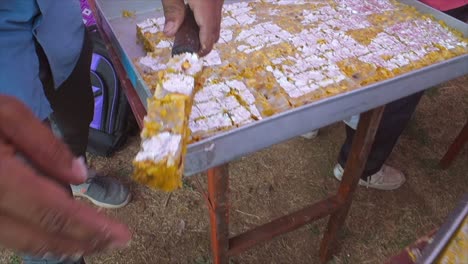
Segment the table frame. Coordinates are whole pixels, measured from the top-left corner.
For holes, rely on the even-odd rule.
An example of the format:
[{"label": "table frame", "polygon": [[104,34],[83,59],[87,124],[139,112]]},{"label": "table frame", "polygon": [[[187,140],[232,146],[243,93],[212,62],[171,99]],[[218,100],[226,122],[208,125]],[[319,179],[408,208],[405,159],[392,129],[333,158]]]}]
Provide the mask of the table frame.
[{"label": "table frame", "polygon": [[384,108],[383,106],[363,113],[353,140],[351,151],[346,164],[342,180],[336,194],[332,196],[312,204],[304,208],[247,231],[234,237],[229,238],[229,173],[227,164],[217,167],[208,170],[208,205],[211,227],[211,246],[214,264],[229,264],[229,257],[243,252],[262,242],[268,241],[279,235],[292,231],[304,225],[330,215],[327,228],[321,242],[320,253],[320,261],[324,263],[331,259],[333,251],[337,241],[337,236],[346,219],[352,201],[353,195],[362,174],[380,122]]}]

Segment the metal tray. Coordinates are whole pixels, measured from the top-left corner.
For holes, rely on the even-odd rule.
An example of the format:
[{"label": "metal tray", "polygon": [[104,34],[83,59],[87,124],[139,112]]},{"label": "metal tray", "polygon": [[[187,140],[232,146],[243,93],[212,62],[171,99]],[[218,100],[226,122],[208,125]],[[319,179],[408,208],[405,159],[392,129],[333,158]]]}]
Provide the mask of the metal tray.
[{"label": "metal tray", "polygon": [[[211,137],[190,145],[186,156],[185,175],[190,176],[270,146],[284,141],[309,131],[323,127],[348,117],[388,103],[468,73],[468,53],[455,58],[441,62],[383,81],[368,86],[321,100],[299,107],[224,133],[217,134]],[[148,18],[162,16],[162,7],[160,1],[148,0],[95,0],[97,11],[96,15],[106,33],[111,37],[112,44],[116,49],[129,78],[146,108],[146,98],[152,96],[132,62],[134,58],[144,55],[143,47],[137,44],[136,31],[136,23]],[[430,14],[443,21],[449,26],[461,32],[468,38],[468,25],[415,0],[401,0],[400,2],[416,7],[420,12]],[[131,18],[122,17],[122,10],[135,11],[135,17]],[[240,2],[228,0],[224,3]]]}]

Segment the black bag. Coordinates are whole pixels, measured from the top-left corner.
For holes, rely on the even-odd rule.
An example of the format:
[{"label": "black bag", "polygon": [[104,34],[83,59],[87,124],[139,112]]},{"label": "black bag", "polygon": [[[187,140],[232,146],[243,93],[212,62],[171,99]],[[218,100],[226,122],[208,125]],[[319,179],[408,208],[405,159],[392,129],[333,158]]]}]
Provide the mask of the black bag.
[{"label": "black bag", "polygon": [[130,115],[130,108],[126,98],[121,88],[117,74],[110,60],[106,46],[95,25],[88,28],[93,45],[93,56],[91,66],[91,81],[94,94],[95,103],[93,120],[90,126],[88,146],[87,151],[93,154],[104,156],[109,156],[119,149],[126,141],[128,134],[128,119]]}]

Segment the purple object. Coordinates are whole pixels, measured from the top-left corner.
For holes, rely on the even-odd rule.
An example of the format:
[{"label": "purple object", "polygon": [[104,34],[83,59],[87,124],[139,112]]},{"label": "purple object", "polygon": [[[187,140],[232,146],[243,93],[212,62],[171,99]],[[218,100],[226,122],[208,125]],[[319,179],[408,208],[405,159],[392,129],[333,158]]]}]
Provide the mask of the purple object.
[{"label": "purple object", "polygon": [[84,24],[88,27],[96,24],[96,22],[91,9],[87,1],[88,0],[80,0],[80,3],[82,12],[83,20]]},{"label": "purple object", "polygon": [[[113,133],[114,125],[115,112],[119,96],[120,96],[117,77],[114,70],[111,62],[102,54],[97,53],[93,51],[91,66],[91,70],[93,86],[93,91],[95,95],[95,107],[94,116],[90,126],[95,129],[104,131],[108,133]],[[91,9],[87,1],[88,0],[80,0],[80,4],[84,23],[88,28],[94,26],[96,22]],[[105,87],[110,83],[114,84],[114,87]],[[114,81],[112,82],[105,82],[106,78]],[[110,103],[110,109],[107,109],[107,104]],[[109,120],[107,125],[103,124],[108,120]],[[109,97],[111,102],[107,102]],[[111,89],[111,91],[107,91],[106,89]],[[101,71],[98,68],[100,67]]]},{"label": "purple object", "polygon": [[[104,118],[108,120],[107,133],[112,133],[114,128],[114,122],[116,107],[120,93],[119,88],[117,85],[118,82],[117,77],[110,61],[100,54],[96,53],[93,53],[91,65],[91,69],[93,87],[93,91],[95,99],[94,116],[90,127],[100,130],[104,130],[102,122]],[[104,104],[104,100],[109,103],[111,103],[110,109],[102,109],[108,106]],[[104,83],[102,79],[103,77],[113,81],[106,83]],[[114,87],[106,87],[106,85],[110,85],[112,83]],[[105,117],[102,116],[104,112],[107,113]],[[103,76],[98,74],[98,72],[105,75]],[[106,101],[111,97],[111,101]],[[110,91],[105,90],[110,88]]]},{"label": "purple object", "polygon": [[[93,119],[90,125],[90,127],[91,127],[95,129],[100,130],[102,126],[102,113],[103,107],[104,93],[103,84],[99,77],[96,79],[100,82],[100,87],[92,86],[93,92],[95,94],[95,98],[94,102],[95,102]],[[96,74],[93,72],[91,72],[91,74]]]}]

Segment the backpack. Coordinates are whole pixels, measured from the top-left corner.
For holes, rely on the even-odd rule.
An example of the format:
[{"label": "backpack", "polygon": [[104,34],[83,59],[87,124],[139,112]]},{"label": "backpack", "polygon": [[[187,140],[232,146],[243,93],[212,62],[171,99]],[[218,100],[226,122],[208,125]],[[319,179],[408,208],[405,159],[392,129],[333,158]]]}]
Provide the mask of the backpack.
[{"label": "backpack", "polygon": [[125,142],[128,136],[128,127],[130,108],[126,98],[121,88],[120,83],[115,70],[109,58],[106,46],[95,25],[87,26],[93,45],[93,51],[91,67],[91,81],[94,94],[94,101],[95,103],[93,119],[90,125],[89,132],[89,138],[87,147],[87,151],[93,154],[104,156],[109,156],[119,149]]}]

